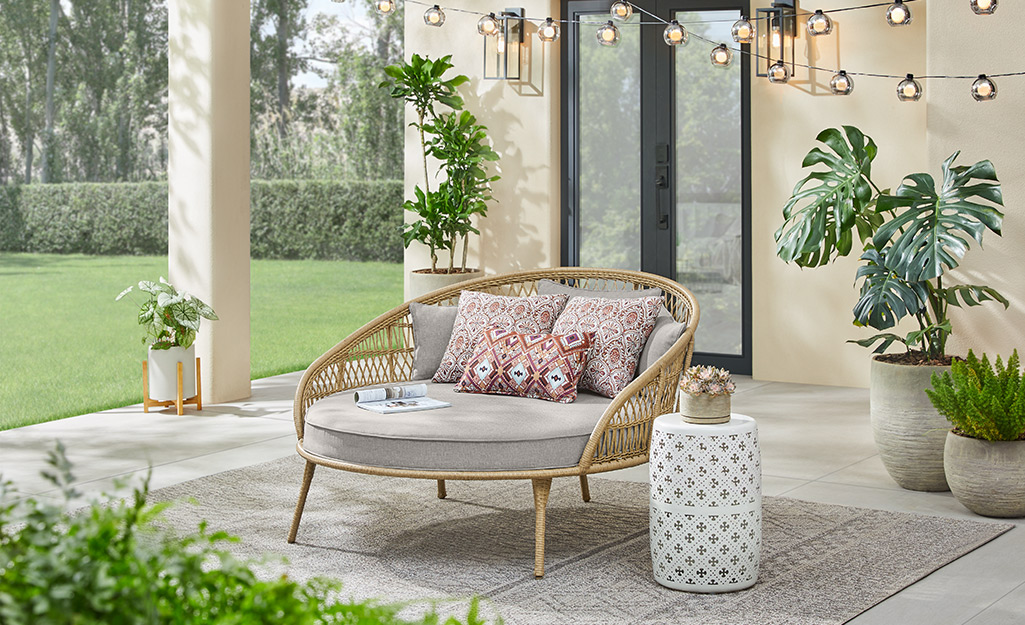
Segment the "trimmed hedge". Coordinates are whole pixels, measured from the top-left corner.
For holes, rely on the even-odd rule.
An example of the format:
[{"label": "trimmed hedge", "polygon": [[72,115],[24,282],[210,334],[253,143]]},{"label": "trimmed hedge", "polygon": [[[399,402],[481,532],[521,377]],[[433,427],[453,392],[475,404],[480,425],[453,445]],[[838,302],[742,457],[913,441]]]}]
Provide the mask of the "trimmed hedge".
[{"label": "trimmed hedge", "polygon": [[[251,186],[251,257],[281,259],[309,259],[402,262],[402,183],[398,181],[355,182],[311,181],[252,181]],[[107,184],[77,183],[0,187],[0,250],[42,253],[77,253],[99,255],[158,255],[167,254],[167,183],[129,183]]]}]

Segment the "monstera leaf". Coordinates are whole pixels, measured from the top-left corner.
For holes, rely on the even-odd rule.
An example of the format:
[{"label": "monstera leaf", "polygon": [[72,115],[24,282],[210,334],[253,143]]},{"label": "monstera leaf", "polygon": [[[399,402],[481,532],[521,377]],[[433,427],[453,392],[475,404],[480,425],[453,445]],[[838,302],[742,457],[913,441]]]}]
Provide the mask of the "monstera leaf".
[{"label": "monstera leaf", "polygon": [[893,195],[881,195],[878,200],[878,211],[906,209],[878,228],[873,238],[873,244],[878,250],[890,245],[886,258],[886,267],[909,282],[930,280],[941,276],[945,270],[955,268],[969,247],[969,238],[981,244],[985,228],[1000,235],[1003,214],[992,205],[1003,205],[1001,191],[992,162],[985,160],[968,167],[951,167],[960,152],[955,152],[942,164],[943,184],[937,193],[933,177],[920,173],[907,176]]},{"label": "monstera leaf", "polygon": [[783,209],[785,222],[775,233],[777,255],[786,262],[794,262],[803,267],[823,266],[835,257],[848,255],[853,247],[853,233],[856,228],[862,241],[870,238],[882,221],[882,216],[872,209],[871,161],[876,157],[877,147],[873,140],[853,126],[843,126],[843,132],[834,128],[824,130],[816,138],[831,151],[817,147],[808,152],[802,164],[803,168],[824,164],[828,169],[810,173],[796,184],[792,196]]},{"label": "monstera leaf", "polygon": [[928,288],[925,283],[906,281],[887,268],[885,254],[870,248],[864,252],[860,259],[866,262],[857,271],[857,279],[864,278],[859,299],[853,310],[856,324],[869,326],[880,330],[892,327],[904,317],[908,315],[914,315],[925,307],[928,297]]}]

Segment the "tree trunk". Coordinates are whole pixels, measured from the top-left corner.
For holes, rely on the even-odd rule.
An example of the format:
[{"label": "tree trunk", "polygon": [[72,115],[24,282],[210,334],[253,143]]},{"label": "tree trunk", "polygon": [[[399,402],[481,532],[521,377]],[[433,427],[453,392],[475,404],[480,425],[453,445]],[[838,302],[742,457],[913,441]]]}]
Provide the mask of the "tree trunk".
[{"label": "tree trunk", "polygon": [[279,0],[277,11],[277,52],[276,56],[277,66],[277,92],[278,124],[279,136],[284,139],[287,134],[287,120],[290,102],[288,53],[291,25],[288,13],[288,0]]},{"label": "tree trunk", "polygon": [[48,39],[46,87],[46,126],[44,130],[41,181],[45,183],[52,182],[54,158],[54,124],[55,112],[54,93],[56,54],[56,41],[58,18],[61,9],[59,0],[51,0]]},{"label": "tree trunk", "polygon": [[469,233],[463,235],[462,267],[465,272],[467,264],[468,241]]},{"label": "tree trunk", "polygon": [[24,180],[25,184],[32,184],[32,171],[34,156],[34,143],[35,137],[32,125],[32,97],[31,78],[27,71],[26,73],[25,127],[26,128],[24,149],[25,157],[25,171]]},{"label": "tree trunk", "polygon": [[419,128],[418,126],[422,151],[423,165],[425,177],[425,193],[430,194],[428,168],[427,159],[424,129],[423,131],[424,118],[423,114],[418,113],[419,123]]}]

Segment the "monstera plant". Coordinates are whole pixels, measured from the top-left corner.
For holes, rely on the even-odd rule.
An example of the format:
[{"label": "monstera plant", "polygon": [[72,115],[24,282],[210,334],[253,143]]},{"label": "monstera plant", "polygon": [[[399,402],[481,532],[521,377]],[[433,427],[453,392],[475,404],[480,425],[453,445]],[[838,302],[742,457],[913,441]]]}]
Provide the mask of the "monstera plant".
[{"label": "monstera plant", "polygon": [[[929,403],[924,391],[929,386],[931,374],[950,365],[945,346],[952,332],[949,307],[976,306],[988,300],[1008,306],[1008,301],[989,285],[951,284],[946,272],[957,267],[973,241],[980,245],[987,230],[1000,236],[1003,216],[1001,189],[992,163],[986,160],[967,166],[954,164],[960,152],[955,152],[941,164],[941,181],[923,172],[905,176],[895,191],[881,190],[872,180],[871,167],[878,148],[872,139],[853,126],[823,130],[816,139],[824,146],[813,148],[804,159],[803,167],[819,167],[799,181],[783,210],[784,223],[775,233],[778,257],[803,267],[819,267],[855,250],[855,235],[860,243],[859,298],[853,310],[855,324],[882,331],[891,329],[906,317],[913,317],[918,327],[902,336],[891,331],[853,342],[875,348],[870,381],[871,418],[875,440],[885,468],[900,486],[914,490],[936,491],[948,489],[943,463],[946,422]],[[904,344],[904,354],[881,354],[894,343]]]},{"label": "monstera plant", "polygon": [[940,184],[928,173],[916,173],[906,176],[894,193],[879,189],[871,179],[871,164],[878,151],[875,142],[855,127],[845,125],[842,130],[832,128],[822,131],[816,139],[829,149],[813,148],[804,159],[803,167],[825,165],[825,169],[812,172],[798,182],[783,211],[785,222],[775,233],[778,257],[803,267],[822,266],[853,251],[855,232],[862,245],[857,280],[861,280],[860,297],[853,310],[856,324],[882,330],[893,328],[903,317],[914,317],[919,327],[903,336],[888,332],[855,342],[881,353],[897,341],[908,349],[917,348],[931,361],[944,357],[947,340],[952,331],[948,307],[975,306],[992,299],[1008,307],[1008,301],[993,288],[981,285],[943,283],[946,272],[958,266],[972,240],[981,245],[986,229],[1000,235],[1003,215],[997,207],[1003,203],[995,169],[988,159],[969,166],[954,166],[958,151],[943,162]]}]

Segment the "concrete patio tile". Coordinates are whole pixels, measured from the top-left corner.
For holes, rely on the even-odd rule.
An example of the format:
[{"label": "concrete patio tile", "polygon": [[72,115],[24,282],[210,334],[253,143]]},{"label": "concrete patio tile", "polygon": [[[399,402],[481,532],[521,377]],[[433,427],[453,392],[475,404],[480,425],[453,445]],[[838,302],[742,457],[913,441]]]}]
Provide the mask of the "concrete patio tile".
[{"label": "concrete patio tile", "polygon": [[1025,619],[1025,583],[1023,583],[967,622],[967,625],[1020,625]]},{"label": "concrete patio tile", "polygon": [[904,491],[888,474],[878,455],[874,455],[822,477],[817,481],[833,483],[886,489],[898,491]]}]

